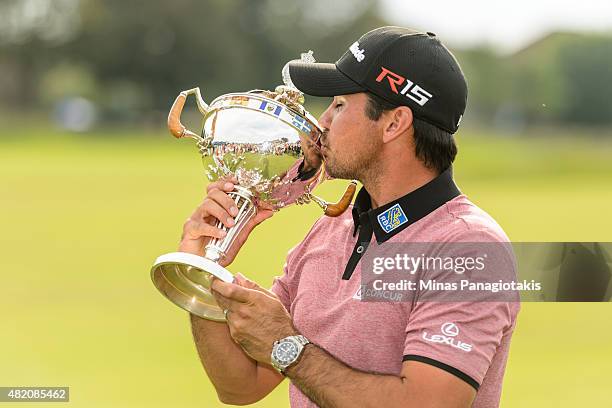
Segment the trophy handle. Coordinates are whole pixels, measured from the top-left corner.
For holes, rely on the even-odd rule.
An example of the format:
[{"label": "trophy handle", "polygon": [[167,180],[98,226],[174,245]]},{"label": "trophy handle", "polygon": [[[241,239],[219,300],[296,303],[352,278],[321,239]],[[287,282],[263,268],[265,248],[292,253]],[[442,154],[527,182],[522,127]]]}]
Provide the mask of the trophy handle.
[{"label": "trophy handle", "polygon": [[[339,201],[335,203],[329,203],[317,196],[316,196],[310,192],[311,185],[307,186],[305,194],[304,193],[305,198],[304,202],[313,201],[323,210],[326,216],[337,217],[344,213],[348,208],[351,203],[356,191],[357,184],[357,180],[352,180],[346,189]],[[325,167],[323,166],[317,182],[313,183],[314,184],[320,183],[326,179]]]},{"label": "trophy handle", "polygon": [[198,87],[180,92],[180,93],[175,100],[170,110],[168,117],[168,128],[171,134],[176,138],[189,137],[199,142],[203,140],[200,136],[189,130],[182,124],[180,118],[188,95],[193,94],[195,95],[199,111],[204,115],[208,112],[208,106],[202,98],[200,89]]},{"label": "trophy handle", "polygon": [[351,203],[356,190],[357,183],[354,179],[347,187],[343,195],[339,201],[335,204],[331,204],[327,203],[326,208],[324,208],[325,215],[332,217],[336,217],[344,213]]}]

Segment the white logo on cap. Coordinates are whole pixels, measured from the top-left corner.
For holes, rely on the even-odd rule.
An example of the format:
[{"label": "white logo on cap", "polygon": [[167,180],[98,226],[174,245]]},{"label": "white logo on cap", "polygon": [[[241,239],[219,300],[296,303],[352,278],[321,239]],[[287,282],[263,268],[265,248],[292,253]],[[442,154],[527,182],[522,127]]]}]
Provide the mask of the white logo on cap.
[{"label": "white logo on cap", "polygon": [[354,42],[349,48],[349,49],[352,53],[358,62],[364,61],[365,57],[364,50],[359,48],[359,44],[358,42]]}]

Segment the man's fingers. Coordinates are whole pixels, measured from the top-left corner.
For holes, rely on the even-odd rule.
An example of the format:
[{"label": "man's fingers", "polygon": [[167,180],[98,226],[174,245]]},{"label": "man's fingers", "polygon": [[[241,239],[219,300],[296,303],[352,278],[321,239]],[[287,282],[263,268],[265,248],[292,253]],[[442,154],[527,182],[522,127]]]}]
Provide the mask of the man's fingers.
[{"label": "man's fingers", "polygon": [[230,215],[235,216],[238,214],[238,209],[235,202],[226,192],[219,190],[214,190],[209,193],[208,198],[213,200],[224,208]]},{"label": "man's fingers", "polygon": [[233,302],[228,299],[224,297],[214,290],[211,291],[220,308],[223,310],[227,309],[231,310],[232,303]]},{"label": "man's fingers", "polygon": [[185,224],[184,229],[184,234],[183,238],[195,240],[203,237],[224,238],[227,234],[227,232],[220,229],[203,221],[188,219]]},{"label": "man's fingers", "polygon": [[234,282],[242,286],[247,288],[256,290],[260,289],[259,285],[255,283],[256,282],[250,280],[240,273],[237,273],[234,277]]},{"label": "man's fingers", "polygon": [[235,220],[225,208],[209,196],[204,201],[201,206],[201,217],[202,221],[203,221],[210,216],[212,216],[216,219],[221,221],[227,228],[231,227],[235,224]]},{"label": "man's fingers", "polygon": [[206,190],[208,194],[211,191],[216,189],[228,192],[232,191],[234,189],[234,185],[238,183],[237,178],[233,177],[229,179],[222,179],[208,184]]},{"label": "man's fingers", "polygon": [[243,303],[248,303],[252,298],[252,294],[250,289],[245,288],[233,283],[229,283],[222,281],[218,279],[214,279],[211,285],[212,290],[224,297],[228,300]]},{"label": "man's fingers", "polygon": [[258,291],[274,298],[278,298],[276,294],[267,289],[262,287],[255,282],[247,278],[240,273],[235,275],[235,282],[241,286],[250,289]]}]

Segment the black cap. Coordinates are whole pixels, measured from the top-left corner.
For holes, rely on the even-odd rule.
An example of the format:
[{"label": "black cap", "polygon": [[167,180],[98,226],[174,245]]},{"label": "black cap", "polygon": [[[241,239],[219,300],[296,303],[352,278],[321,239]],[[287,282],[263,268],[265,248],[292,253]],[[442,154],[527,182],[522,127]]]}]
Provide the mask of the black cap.
[{"label": "black cap", "polygon": [[415,117],[449,132],[456,133],[465,110],[467,99],[467,84],[462,71],[456,59],[432,32],[425,33],[401,27],[381,27],[365,34],[350,46],[348,51],[334,64],[328,63],[320,63],[290,62],[289,67],[290,76],[294,85],[304,93],[315,96],[334,96],[368,91],[395,105],[404,105],[411,108]]}]

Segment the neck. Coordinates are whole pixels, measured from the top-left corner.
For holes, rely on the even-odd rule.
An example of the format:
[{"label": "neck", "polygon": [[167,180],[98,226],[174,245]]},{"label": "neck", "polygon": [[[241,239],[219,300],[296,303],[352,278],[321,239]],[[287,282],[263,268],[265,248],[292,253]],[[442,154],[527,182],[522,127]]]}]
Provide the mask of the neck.
[{"label": "neck", "polygon": [[401,197],[421,187],[437,177],[437,172],[426,167],[418,160],[413,157],[406,157],[404,158],[395,158],[395,160],[382,161],[380,168],[373,172],[373,177],[365,177],[361,181],[371,198],[372,208],[377,208]]}]

